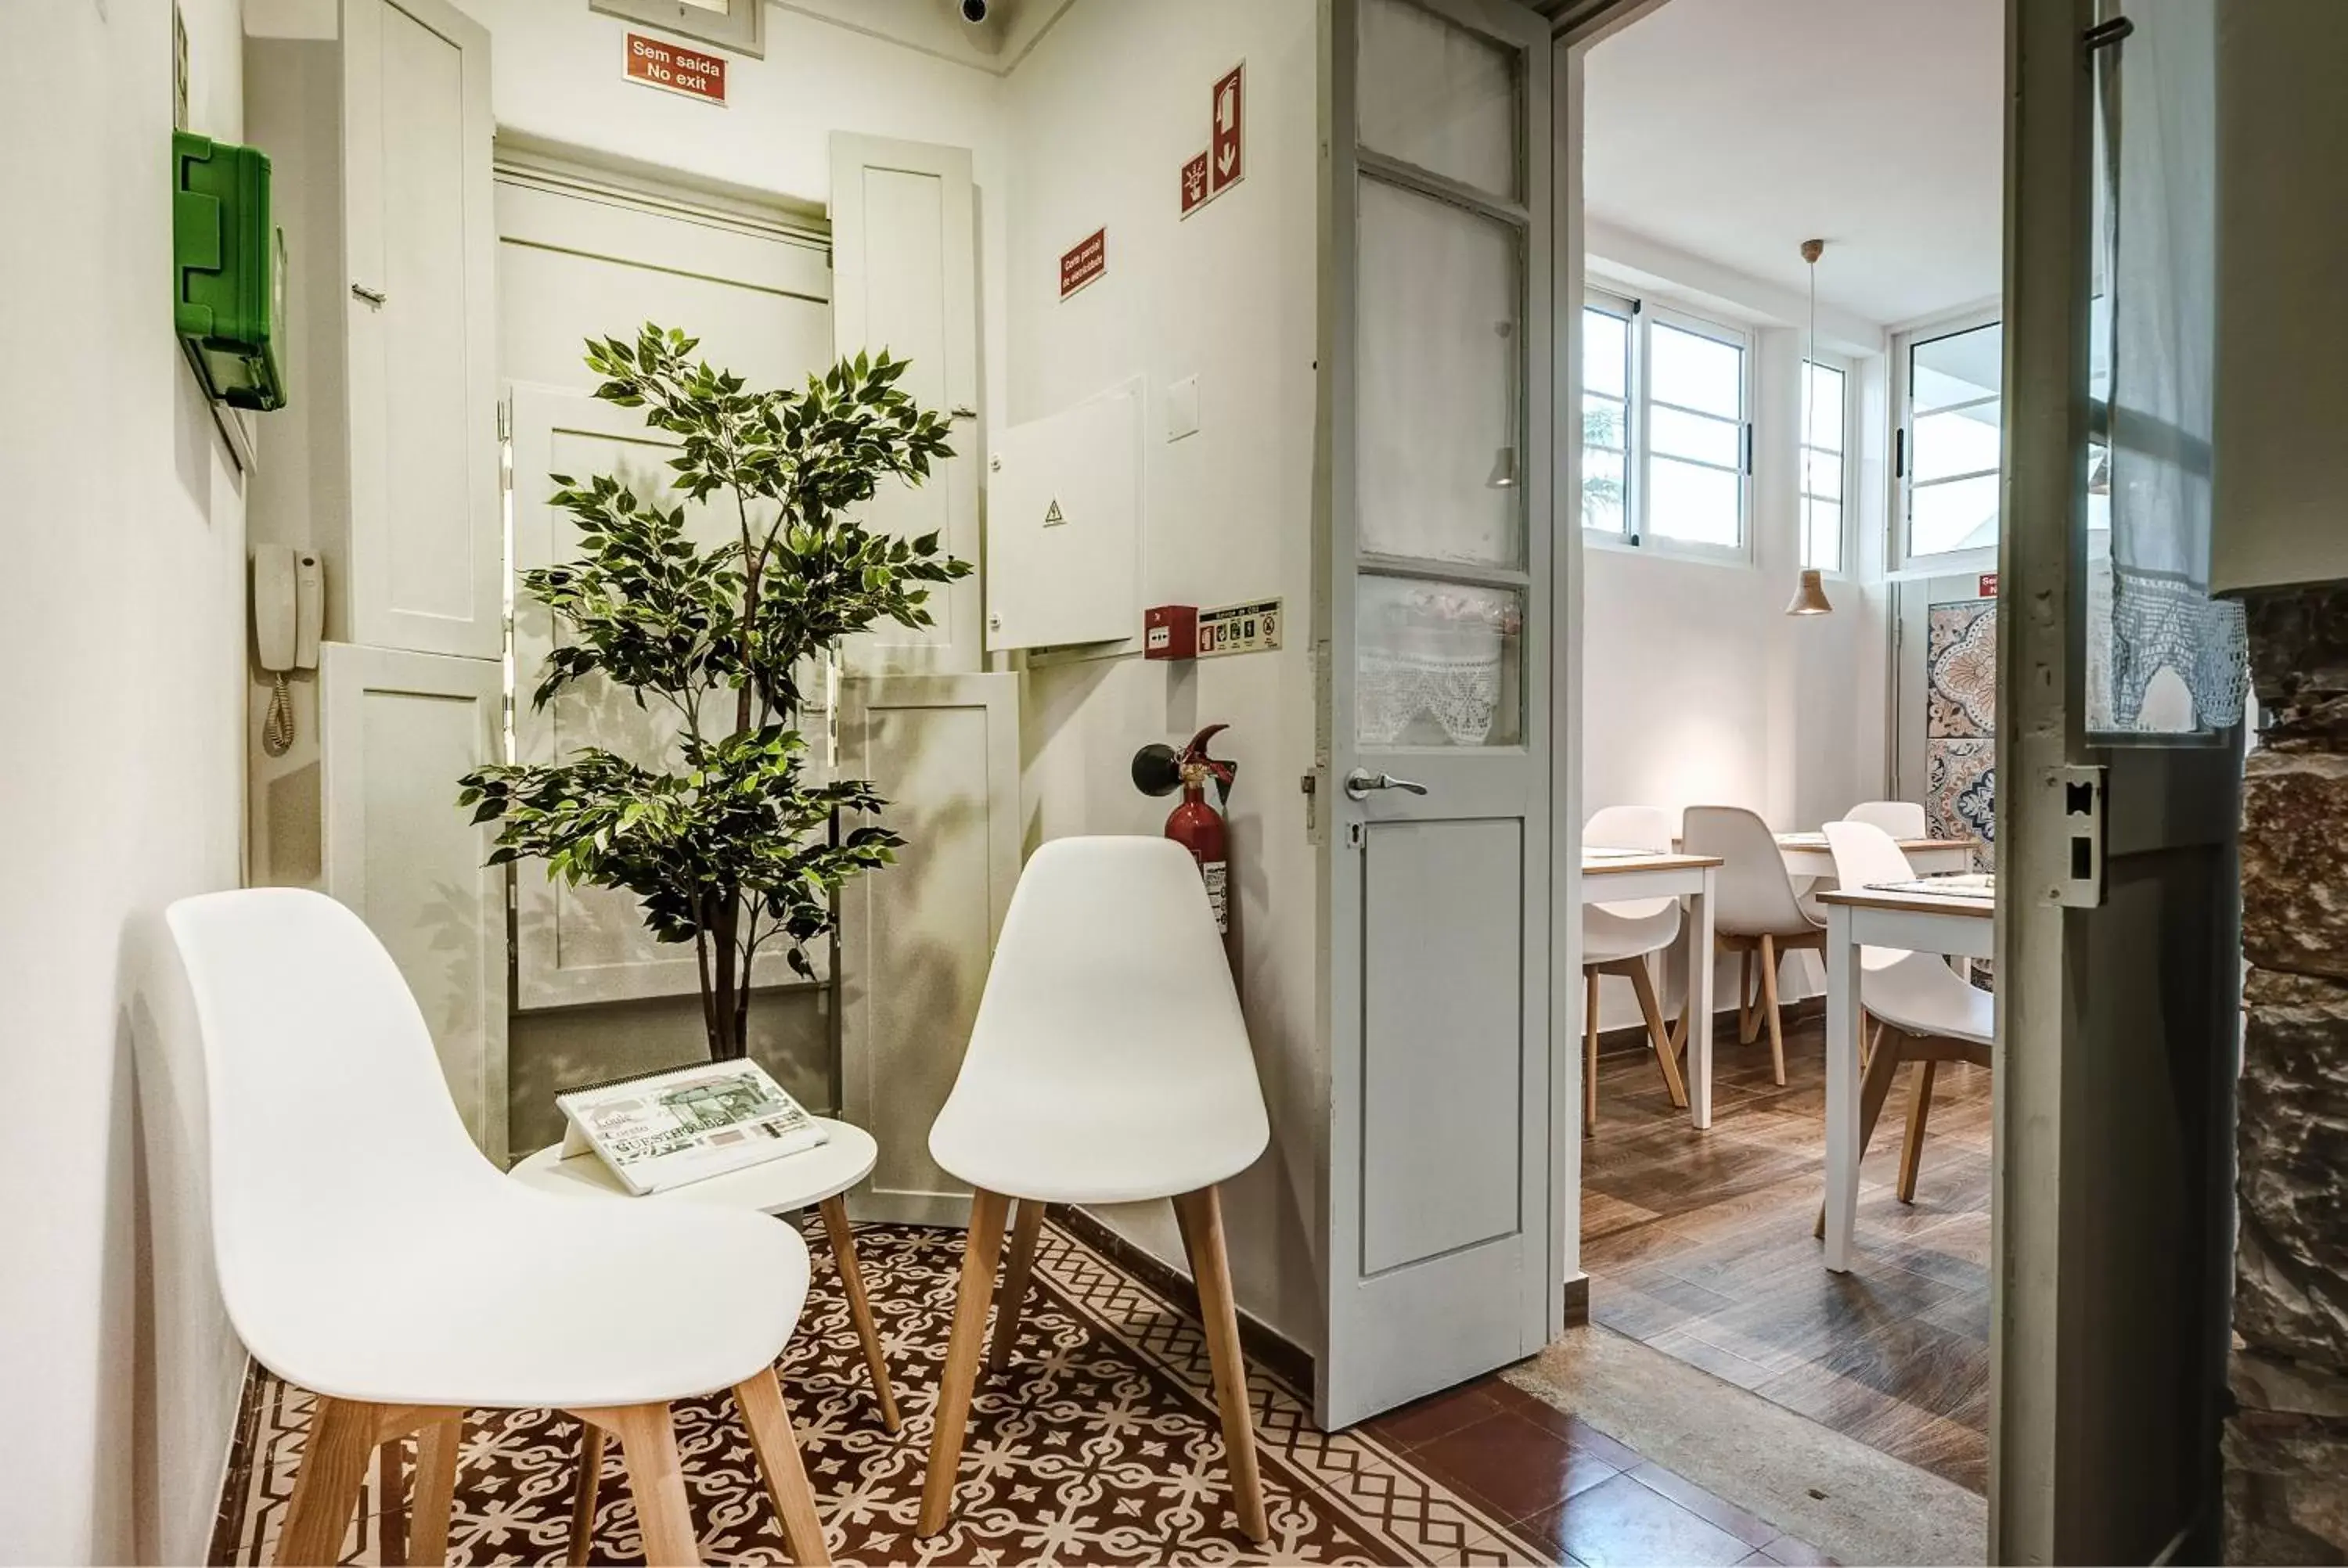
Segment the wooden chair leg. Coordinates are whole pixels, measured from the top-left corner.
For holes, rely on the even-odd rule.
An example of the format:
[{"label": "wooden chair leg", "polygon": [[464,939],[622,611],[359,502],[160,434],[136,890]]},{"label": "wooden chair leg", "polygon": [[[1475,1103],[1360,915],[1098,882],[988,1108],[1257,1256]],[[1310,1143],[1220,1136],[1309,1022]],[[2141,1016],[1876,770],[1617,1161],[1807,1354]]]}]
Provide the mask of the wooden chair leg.
[{"label": "wooden chair leg", "polygon": [[1649,1032],[1660,1071],[1673,1107],[1684,1108],[1688,1104],[1671,1033],[1663,1020],[1649,968],[1645,958],[1631,959],[1629,974]]},{"label": "wooden chair leg", "polygon": [[582,1419],[574,1471],[576,1476],[566,1563],[570,1568],[581,1568],[589,1562],[596,1512],[604,1441],[602,1428]]},{"label": "wooden chair leg", "polygon": [[420,1565],[446,1563],[455,1482],[462,1440],[463,1419],[461,1411],[426,1424],[418,1432],[415,1502],[410,1515],[409,1563]]},{"label": "wooden chair leg", "polygon": [[1739,963],[1737,997],[1739,1003],[1738,1039],[1739,1044],[1750,1044],[1757,1037],[1759,1020],[1755,1005],[1755,988],[1752,971],[1754,952],[1750,946],[1738,948]]},{"label": "wooden chair leg", "polygon": [[1220,1412],[1234,1504],[1243,1534],[1261,1546],[1271,1539],[1258,1468],[1244,1358],[1240,1339],[1217,1188],[1211,1186],[1176,1198],[1199,1297]]},{"label": "wooden chair leg", "polygon": [[995,1317],[988,1364],[994,1370],[1007,1368],[1015,1342],[1031,1282],[1033,1256],[1047,1205],[1034,1200],[1019,1201],[1011,1245],[995,1305]]},{"label": "wooden chair leg", "polygon": [[819,1211],[864,1353],[885,1430],[892,1435],[901,1430],[901,1419],[854,1244],[852,1230],[842,1196],[836,1195],[820,1203]]},{"label": "wooden chair leg", "polygon": [[734,1387],[734,1394],[747,1427],[772,1502],[782,1523],[794,1562],[801,1566],[831,1563],[815,1501],[775,1372],[771,1367]]},{"label": "wooden chair leg", "polygon": [[1597,1125],[1599,1030],[1598,1018],[1599,978],[1595,971],[1585,969],[1585,1051],[1583,1097],[1583,1122],[1585,1133],[1594,1133]]},{"label": "wooden chair leg", "polygon": [[395,1437],[379,1444],[376,1453],[376,1485],[378,1555],[386,1568],[403,1568],[408,1563],[407,1483],[404,1437]]},{"label": "wooden chair leg", "polygon": [[647,1568],[699,1568],[699,1551],[676,1447],[671,1409],[665,1402],[597,1410],[590,1417],[619,1437],[644,1542]]},{"label": "wooden chair leg", "polygon": [[973,1193],[972,1215],[934,1424],[917,1535],[925,1539],[942,1530],[950,1515],[971,1398],[983,1348],[984,1328],[1001,1250],[1008,1198],[982,1190]]},{"label": "wooden chair leg", "polygon": [[313,1568],[339,1563],[345,1536],[353,1521],[371,1454],[377,1445],[383,1412],[374,1405],[317,1396],[285,1522],[277,1542],[274,1563]]},{"label": "wooden chair leg", "polygon": [[1772,937],[1765,935],[1760,938],[1761,986],[1773,1060],[1773,1080],[1776,1086],[1784,1087],[1787,1081],[1778,989],[1778,954]]},{"label": "wooden chair leg", "polygon": [[1938,1063],[1930,1060],[1918,1062],[1912,1077],[1913,1085],[1895,1194],[1901,1204],[1912,1204]]},{"label": "wooden chair leg", "polygon": [[[1900,1044],[1905,1036],[1879,1024],[1874,1049],[1867,1061],[1860,1088],[1860,1120],[1858,1155],[1863,1159],[1900,1065],[1903,1060]],[[1823,1240],[1825,1230],[1825,1208],[1821,1203],[1814,1228],[1814,1235]]]}]

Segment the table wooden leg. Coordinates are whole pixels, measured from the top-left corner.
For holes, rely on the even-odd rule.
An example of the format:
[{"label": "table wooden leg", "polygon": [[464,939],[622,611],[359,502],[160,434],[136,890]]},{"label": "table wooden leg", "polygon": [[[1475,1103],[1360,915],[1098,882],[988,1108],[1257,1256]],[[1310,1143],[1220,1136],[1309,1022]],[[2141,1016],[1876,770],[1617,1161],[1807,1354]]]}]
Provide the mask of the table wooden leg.
[{"label": "table wooden leg", "polygon": [[984,1351],[984,1330],[1001,1251],[1008,1198],[979,1189],[973,1194],[973,1210],[933,1430],[917,1535],[926,1539],[942,1529],[950,1517],[968,1412],[978,1368]]},{"label": "table wooden leg", "polygon": [[995,1307],[995,1318],[988,1365],[998,1371],[1009,1366],[1031,1283],[1033,1256],[1047,1205],[1033,1199],[1022,1199],[1018,1204],[1011,1246]]},{"label": "table wooden leg", "polygon": [[[1859,1049],[1862,1028],[1859,950],[1854,939],[1849,907],[1829,904],[1828,940],[1826,1169],[1824,1208],[1824,1262],[1832,1272],[1848,1272],[1856,1207],[1859,1154]],[[1875,1053],[1882,1061],[1890,1048],[1888,1042]]]},{"label": "table wooden leg", "polygon": [[1687,998],[1690,1043],[1685,1073],[1686,1096],[1693,1125],[1699,1130],[1710,1128],[1713,1120],[1712,1091],[1714,1045],[1714,978],[1716,940],[1715,919],[1716,868],[1704,868],[1700,891],[1692,897],[1687,921]]},{"label": "table wooden leg", "polygon": [[893,1434],[900,1430],[901,1419],[855,1247],[852,1229],[842,1195],[834,1195],[819,1204],[819,1212],[841,1278],[853,1320],[860,1340],[886,1432]]},{"label": "table wooden leg", "polygon": [[1599,1027],[1598,1017],[1599,979],[1596,971],[1585,968],[1585,1056],[1583,1076],[1583,1126],[1585,1134],[1595,1132],[1597,1124],[1598,1097]]}]

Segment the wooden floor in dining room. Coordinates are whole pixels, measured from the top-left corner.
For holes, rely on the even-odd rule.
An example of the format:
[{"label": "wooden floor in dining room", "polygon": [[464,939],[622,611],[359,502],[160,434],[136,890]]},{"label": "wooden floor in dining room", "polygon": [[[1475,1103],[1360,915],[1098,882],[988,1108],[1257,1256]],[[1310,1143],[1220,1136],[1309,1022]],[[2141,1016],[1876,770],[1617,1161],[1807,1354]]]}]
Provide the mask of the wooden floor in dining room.
[{"label": "wooden floor in dining room", "polygon": [[1651,1052],[1624,1049],[1601,1054],[1598,1130],[1583,1147],[1582,1263],[1591,1278],[1591,1318],[1847,1435],[1978,1492],[1985,1492],[1989,1362],[1990,1073],[1985,1068],[1940,1066],[1914,1204],[1900,1204],[1893,1189],[1914,1069],[1895,1085],[1862,1167],[1852,1272],[1829,1274],[1812,1234],[1823,1185],[1824,1030],[1816,1020],[1787,1030],[1786,1086],[1773,1084],[1766,1038],[1746,1047],[1726,1029],[1715,1048],[1714,1127],[1699,1133],[1668,1100]]}]

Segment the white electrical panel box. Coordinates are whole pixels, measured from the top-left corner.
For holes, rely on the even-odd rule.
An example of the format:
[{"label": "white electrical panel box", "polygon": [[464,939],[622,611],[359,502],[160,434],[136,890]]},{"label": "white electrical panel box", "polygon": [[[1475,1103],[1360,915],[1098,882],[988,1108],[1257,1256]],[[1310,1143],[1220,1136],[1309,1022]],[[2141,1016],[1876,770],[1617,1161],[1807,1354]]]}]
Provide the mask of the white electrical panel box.
[{"label": "white electrical panel box", "polygon": [[1141,397],[1135,383],[1054,415],[1004,430],[990,459],[986,562],[986,648],[994,651],[1116,641],[1139,635]]}]

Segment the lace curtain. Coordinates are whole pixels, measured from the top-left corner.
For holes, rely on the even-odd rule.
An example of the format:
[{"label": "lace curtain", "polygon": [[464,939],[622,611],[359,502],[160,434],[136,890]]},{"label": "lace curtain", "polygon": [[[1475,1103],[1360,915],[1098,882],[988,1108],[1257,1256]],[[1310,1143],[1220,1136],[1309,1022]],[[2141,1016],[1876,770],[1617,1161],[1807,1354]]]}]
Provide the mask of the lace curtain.
[{"label": "lace curtain", "polygon": [[2241,606],[2209,597],[2211,428],[2215,340],[2215,7],[2219,0],[2107,0],[2106,14],[2122,13],[2135,26],[2123,41],[2097,50],[2099,310],[2110,361],[2095,391],[2107,400],[2108,424],[2091,471],[2090,491],[2109,494],[2110,531],[2089,540],[2087,727],[2099,733],[2143,739],[2208,733],[2240,723],[2248,682]]}]

